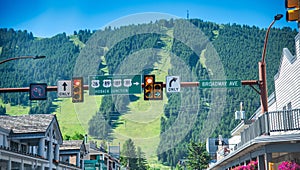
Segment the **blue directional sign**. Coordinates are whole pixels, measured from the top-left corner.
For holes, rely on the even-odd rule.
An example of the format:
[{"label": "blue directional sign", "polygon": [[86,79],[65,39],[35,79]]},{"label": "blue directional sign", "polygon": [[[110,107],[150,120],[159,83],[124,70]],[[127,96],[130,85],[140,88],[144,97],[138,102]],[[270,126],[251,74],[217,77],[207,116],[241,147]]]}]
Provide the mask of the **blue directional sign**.
[{"label": "blue directional sign", "polygon": [[93,76],[89,76],[89,95],[101,95],[120,94],[139,94],[142,92],[141,75],[97,75]]}]

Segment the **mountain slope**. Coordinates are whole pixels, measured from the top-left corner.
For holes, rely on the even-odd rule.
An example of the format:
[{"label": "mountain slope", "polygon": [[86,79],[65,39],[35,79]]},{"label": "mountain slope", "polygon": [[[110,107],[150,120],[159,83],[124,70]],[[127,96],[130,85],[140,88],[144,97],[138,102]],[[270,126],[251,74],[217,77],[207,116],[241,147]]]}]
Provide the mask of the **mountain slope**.
[{"label": "mountain slope", "polygon": [[[264,39],[265,29],[234,24],[219,25],[214,23],[194,19],[188,21],[201,30],[206,36],[196,39],[199,35],[195,32],[188,30],[183,20],[164,20],[149,24],[137,25],[132,25],[115,29],[109,28],[92,33],[88,31],[80,31],[74,35],[68,36],[62,34],[49,38],[40,39],[25,31],[17,31],[5,29],[0,29],[0,60],[13,56],[28,55],[47,55],[46,59],[33,61],[25,60],[7,63],[0,65],[0,80],[0,87],[24,87],[33,82],[45,82],[49,85],[56,85],[56,81],[70,79],[74,76],[84,76],[86,83],[88,75],[95,74],[103,75],[110,74],[155,74],[158,81],[165,81],[165,75],[182,75],[182,81],[197,81],[201,79],[208,79],[218,75],[218,63],[212,59],[215,50],[224,69],[225,78],[245,80],[257,79],[257,63],[260,59]],[[151,163],[156,163],[158,153],[158,159],[165,164],[175,166],[178,160],[186,156],[186,147],[190,140],[202,140],[206,136],[217,136],[221,134],[225,137],[229,136],[230,131],[237,123],[233,118],[233,113],[239,106],[239,102],[243,100],[247,116],[254,112],[259,105],[259,97],[250,87],[242,87],[238,89],[228,89],[223,93],[226,98],[223,103],[213,103],[215,92],[209,89],[202,90],[197,88],[187,89],[180,94],[186,95],[186,97],[175,94],[164,95],[164,102],[157,101],[149,102],[143,101],[142,95],[93,97],[88,95],[84,104],[72,104],[69,99],[57,99],[55,92],[49,92],[47,101],[32,102],[28,101],[28,93],[1,94],[1,98],[7,109],[7,114],[18,114],[10,108],[22,108],[22,112],[27,114],[30,106],[30,113],[56,113],[64,135],[74,136],[74,130],[79,133],[88,133],[94,138],[108,140],[114,144],[121,143],[128,138],[136,139],[136,145],[141,146]],[[274,89],[273,78],[277,71],[282,50],[284,46],[294,52],[294,37],[297,32],[287,28],[278,29],[271,29],[267,54],[267,70],[269,95]],[[219,113],[218,126],[212,127],[213,133],[207,131],[210,118],[217,115],[210,113],[215,104],[225,107],[223,111]],[[184,127],[190,130],[180,134],[185,136],[179,140],[175,138],[174,134],[162,135],[169,130],[180,132]],[[182,112],[195,114],[189,116],[195,120],[192,124],[188,124],[189,117],[183,117]],[[182,64],[189,69],[190,77],[181,70]],[[163,152],[158,151],[166,145],[171,147]],[[173,128],[180,118],[184,123]],[[89,129],[98,129],[92,134]],[[105,118],[97,123],[99,117]],[[149,141],[147,137],[154,139]],[[91,120],[96,121],[93,125]]]}]

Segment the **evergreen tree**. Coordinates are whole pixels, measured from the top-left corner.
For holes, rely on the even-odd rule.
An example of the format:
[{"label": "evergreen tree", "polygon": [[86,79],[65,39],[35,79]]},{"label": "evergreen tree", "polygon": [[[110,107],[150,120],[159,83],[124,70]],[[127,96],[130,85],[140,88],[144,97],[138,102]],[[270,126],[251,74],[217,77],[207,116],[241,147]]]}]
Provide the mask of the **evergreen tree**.
[{"label": "evergreen tree", "polygon": [[207,151],[206,150],[205,143],[201,143],[201,142],[196,143],[192,141],[193,142],[190,142],[188,149],[189,153],[188,154],[188,160],[187,165],[189,169],[198,170],[206,169],[208,166],[210,159],[210,157]]},{"label": "evergreen tree", "polygon": [[6,115],[6,110],[5,106],[0,105],[0,115]]},{"label": "evergreen tree", "polygon": [[135,169],[133,170],[137,169],[137,159],[136,148],[133,141],[129,137],[128,141],[127,139],[123,145],[123,148],[121,154],[121,161],[122,165],[127,167],[128,165],[130,169]]},{"label": "evergreen tree", "polygon": [[89,135],[90,135],[97,138],[102,140],[106,140],[110,139],[109,133],[111,132],[111,126],[110,126],[108,121],[105,118],[106,112],[103,113],[99,111],[99,112],[96,113],[89,122],[89,127],[88,132],[89,130]]},{"label": "evergreen tree", "polygon": [[145,153],[143,151],[142,153],[141,147],[137,147],[137,169],[140,170],[146,170],[147,168],[147,162],[145,157]]}]

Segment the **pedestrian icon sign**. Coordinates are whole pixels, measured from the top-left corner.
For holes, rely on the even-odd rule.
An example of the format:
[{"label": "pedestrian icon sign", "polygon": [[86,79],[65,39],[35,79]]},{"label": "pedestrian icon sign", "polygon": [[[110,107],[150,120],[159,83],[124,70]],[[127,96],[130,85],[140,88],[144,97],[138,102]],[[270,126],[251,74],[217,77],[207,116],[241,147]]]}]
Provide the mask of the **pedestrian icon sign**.
[{"label": "pedestrian icon sign", "polygon": [[180,92],[181,86],[180,81],[180,77],[178,76],[167,76],[166,79],[166,92],[171,93],[173,93]]}]

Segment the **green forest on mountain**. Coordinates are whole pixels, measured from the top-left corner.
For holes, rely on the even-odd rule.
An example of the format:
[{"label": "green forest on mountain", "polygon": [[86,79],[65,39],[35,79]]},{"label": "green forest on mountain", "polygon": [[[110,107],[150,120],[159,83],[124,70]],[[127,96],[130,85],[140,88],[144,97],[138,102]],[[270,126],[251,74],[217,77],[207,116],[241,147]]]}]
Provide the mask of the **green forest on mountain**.
[{"label": "green forest on mountain", "polygon": [[[233,24],[218,24],[197,19],[187,20],[206,35],[203,39],[195,39],[198,35],[191,31],[176,31],[185,29],[185,20],[162,20],[147,24],[125,26],[118,28],[109,27],[98,31],[83,30],[75,31],[73,35],[62,33],[50,38],[42,38],[34,37],[34,34],[25,30],[16,30],[5,28],[0,28],[0,61],[11,57],[29,55],[46,55],[45,59],[32,61],[24,60],[9,62],[0,65],[0,88],[13,87],[27,87],[32,83],[46,83],[50,86],[55,86],[58,80],[69,80],[74,76],[83,76],[86,84],[89,75],[100,75],[116,73],[131,74],[127,67],[133,70],[138,67],[144,69],[138,74],[149,74],[154,70],[155,64],[161,57],[157,51],[148,49],[165,49],[182,60],[171,59],[172,68],[167,71],[169,75],[182,75],[178,69],[184,61],[195,78],[182,77],[182,81],[197,81],[213,77],[218,71],[219,63],[210,58],[212,45],[219,57],[224,69],[224,73],[227,79],[248,80],[258,80],[258,62],[261,58],[266,30],[253,26]],[[224,103],[210,103],[213,99],[214,93],[209,89],[186,89],[183,93],[194,97],[183,97],[176,93],[167,94],[168,102],[164,107],[164,114],[161,118],[160,140],[159,149],[168,146],[172,146],[164,152],[157,151],[158,159],[166,165],[175,166],[179,159],[188,158],[188,146],[191,141],[204,141],[206,136],[215,137],[219,135],[230,138],[230,132],[239,122],[234,119],[234,112],[239,109],[239,104],[242,100],[248,119],[260,106],[259,96],[251,87],[244,86],[240,88],[228,89],[224,92]],[[112,129],[116,126],[113,122],[117,120],[121,110],[127,110],[129,103],[140,99],[135,95],[126,96],[120,95],[104,96],[100,105],[100,109],[89,122],[89,135],[98,139],[111,140]],[[278,70],[283,48],[288,48],[294,55],[294,38],[298,31],[286,28],[272,28],[270,33],[266,59],[267,67],[268,90],[269,96],[274,90],[274,77]],[[45,113],[52,113],[55,107],[52,102],[57,99],[57,94],[49,91],[47,101],[40,101],[33,105],[29,99],[29,93],[0,93],[3,103],[14,105],[32,106],[28,114]],[[215,128],[209,126],[208,120],[213,104],[224,106],[219,123]],[[144,49],[144,55],[152,59],[145,62],[142,56],[131,63],[125,68],[120,67],[128,55],[132,55]],[[186,129],[192,117],[195,121],[188,132],[181,129]],[[189,109],[196,113],[190,117],[182,114],[184,112],[189,112]],[[4,107],[0,105],[0,114],[9,114]],[[185,136],[178,143],[177,135]],[[175,122],[180,118],[181,124]],[[207,131],[210,127],[214,132]],[[164,32],[164,36],[157,32]],[[171,40],[170,45],[165,42]],[[219,111],[217,107],[215,111]]]}]

